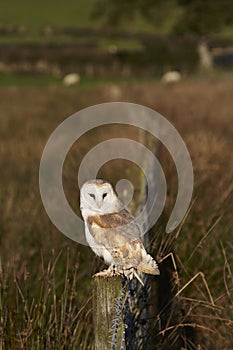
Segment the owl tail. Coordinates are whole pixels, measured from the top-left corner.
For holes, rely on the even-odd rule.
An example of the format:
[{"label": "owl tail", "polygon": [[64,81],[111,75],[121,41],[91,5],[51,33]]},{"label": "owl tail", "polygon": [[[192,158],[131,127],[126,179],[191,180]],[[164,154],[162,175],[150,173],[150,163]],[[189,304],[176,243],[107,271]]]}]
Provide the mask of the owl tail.
[{"label": "owl tail", "polygon": [[160,273],[158,266],[156,262],[150,255],[146,253],[147,254],[143,255],[143,258],[137,267],[136,266],[137,270],[138,270],[148,274],[157,275],[161,274]]}]

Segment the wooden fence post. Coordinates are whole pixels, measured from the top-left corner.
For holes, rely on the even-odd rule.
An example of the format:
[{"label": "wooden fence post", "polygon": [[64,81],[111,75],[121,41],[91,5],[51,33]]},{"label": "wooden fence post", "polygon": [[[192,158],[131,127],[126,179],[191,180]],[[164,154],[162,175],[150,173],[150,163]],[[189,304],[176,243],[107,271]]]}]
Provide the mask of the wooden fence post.
[{"label": "wooden fence post", "polygon": [[[98,277],[94,277],[93,286],[93,315],[94,325],[95,335],[94,333],[95,341],[95,350],[107,350],[111,349],[111,344],[116,316],[117,301],[118,301],[121,294],[122,288],[122,276],[115,276],[110,278]],[[121,316],[119,325],[117,341],[116,350],[120,350],[123,328],[123,324]]]}]

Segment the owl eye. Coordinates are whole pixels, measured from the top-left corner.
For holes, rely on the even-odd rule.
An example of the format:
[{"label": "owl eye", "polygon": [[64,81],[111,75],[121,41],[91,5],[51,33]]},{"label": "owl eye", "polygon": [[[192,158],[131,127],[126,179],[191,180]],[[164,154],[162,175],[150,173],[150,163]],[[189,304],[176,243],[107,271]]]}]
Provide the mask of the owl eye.
[{"label": "owl eye", "polygon": [[103,196],[103,200],[107,195],[107,193],[103,193],[102,198]]},{"label": "owl eye", "polygon": [[91,193],[89,193],[89,196],[95,200],[95,195]]}]

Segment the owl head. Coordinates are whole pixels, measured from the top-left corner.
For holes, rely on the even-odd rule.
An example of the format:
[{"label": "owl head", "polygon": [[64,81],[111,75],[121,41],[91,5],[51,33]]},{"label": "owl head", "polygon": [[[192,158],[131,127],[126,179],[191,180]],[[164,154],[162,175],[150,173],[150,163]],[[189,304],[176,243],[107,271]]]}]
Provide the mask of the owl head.
[{"label": "owl head", "polygon": [[110,183],[104,180],[100,179],[96,179],[94,180],[90,180],[84,183],[80,191],[80,207],[83,216],[89,216],[99,214],[103,215],[109,213],[113,213],[118,211],[122,208],[122,204],[118,198],[112,187]]}]

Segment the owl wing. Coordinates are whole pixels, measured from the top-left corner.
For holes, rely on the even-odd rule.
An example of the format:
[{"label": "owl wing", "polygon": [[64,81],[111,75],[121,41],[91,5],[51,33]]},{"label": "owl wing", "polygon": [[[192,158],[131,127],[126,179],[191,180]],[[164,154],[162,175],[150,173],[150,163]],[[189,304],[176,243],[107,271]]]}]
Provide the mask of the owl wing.
[{"label": "owl wing", "polygon": [[159,274],[158,268],[156,263],[149,254],[147,254],[140,237],[140,231],[139,227],[136,223],[134,217],[125,209],[124,209],[116,213],[112,213],[104,215],[97,215],[89,217],[88,216],[87,223],[89,231],[94,238],[97,244],[103,245],[111,255],[116,266],[126,269],[129,269],[133,267],[146,273],[153,274]]}]

